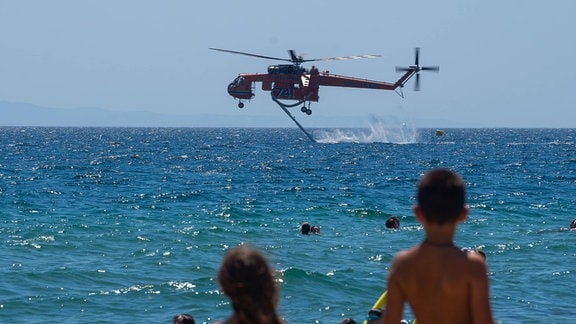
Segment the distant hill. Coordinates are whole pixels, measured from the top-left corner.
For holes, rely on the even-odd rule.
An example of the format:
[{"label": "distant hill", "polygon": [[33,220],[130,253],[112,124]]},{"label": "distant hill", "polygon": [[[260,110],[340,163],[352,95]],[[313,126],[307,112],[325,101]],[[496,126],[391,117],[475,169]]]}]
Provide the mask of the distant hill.
[{"label": "distant hill", "polygon": [[[205,114],[183,115],[172,115],[149,112],[120,112],[97,108],[82,108],[68,109],[44,107],[26,103],[0,101],[0,126],[68,126],[91,127],[297,127],[279,109],[278,116],[249,116]],[[348,118],[324,118],[315,120],[315,127],[355,127],[362,125],[362,121],[357,119],[356,124]],[[319,126],[316,122],[322,122],[323,126]]]},{"label": "distant hill", "polygon": [[[70,109],[43,107],[27,103],[0,101],[0,126],[19,126],[76,127],[287,127],[291,128],[296,126],[279,108],[277,116],[257,116],[232,114],[228,115],[204,114],[176,115],[162,114],[150,112],[123,112],[108,110],[100,108],[80,108]],[[326,116],[310,119],[297,115],[297,119],[307,128],[342,128],[367,127],[373,118],[369,116],[363,117],[354,117],[346,116],[342,117]],[[416,122],[416,127],[436,127],[428,125],[441,125],[446,128],[453,127],[463,127],[445,121]],[[389,116],[385,118],[398,125],[402,123],[397,117]]]},{"label": "distant hill", "polygon": [[[185,115],[172,115],[149,112],[120,112],[97,108],[82,108],[68,109],[44,107],[31,104],[0,101],[0,126],[69,126],[92,127],[242,127],[259,122],[255,118],[248,116],[241,118],[237,116],[225,116],[205,114]],[[261,125],[271,124],[269,118],[262,118]]]}]

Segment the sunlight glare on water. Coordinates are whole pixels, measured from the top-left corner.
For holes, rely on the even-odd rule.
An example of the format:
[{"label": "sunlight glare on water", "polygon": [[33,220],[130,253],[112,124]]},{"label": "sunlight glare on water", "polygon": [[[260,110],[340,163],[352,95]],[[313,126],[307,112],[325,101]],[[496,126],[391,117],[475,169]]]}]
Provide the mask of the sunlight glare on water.
[{"label": "sunlight glare on water", "polygon": [[[434,129],[411,129],[409,119],[393,118],[386,120],[373,118],[369,128],[353,130],[315,129],[314,136],[322,134],[325,143],[348,142],[336,145],[308,142],[300,129],[184,128],[82,128],[0,127],[0,234],[2,238],[0,323],[22,323],[23,316],[31,323],[116,323],[127,322],[168,323],[176,313],[192,313],[199,324],[226,319],[233,308],[218,288],[217,273],[224,251],[245,241],[261,249],[279,275],[280,292],[279,312],[287,323],[339,323],[345,316],[361,321],[385,288],[389,264],[396,253],[422,241],[424,233],[412,210],[417,180],[424,171],[438,166],[456,170],[466,182],[470,213],[455,233],[455,244],[462,247],[479,247],[486,253],[490,280],[490,299],[495,320],[505,323],[573,322],[574,315],[575,233],[566,228],[575,216],[576,152],[574,148],[575,129],[445,129],[445,135],[437,136]],[[321,226],[321,235],[301,235],[299,228],[304,221]],[[391,214],[400,218],[401,228],[390,231],[383,224]],[[406,305],[403,319],[414,318]]]}]

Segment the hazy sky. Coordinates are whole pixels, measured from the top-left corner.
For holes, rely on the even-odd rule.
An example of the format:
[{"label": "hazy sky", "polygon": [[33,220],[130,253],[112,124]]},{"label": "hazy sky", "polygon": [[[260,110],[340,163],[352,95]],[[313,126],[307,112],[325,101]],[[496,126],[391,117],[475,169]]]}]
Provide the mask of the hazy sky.
[{"label": "hazy sky", "polygon": [[35,105],[58,108],[96,107],[119,111],[147,111],[175,114],[212,113],[222,115],[283,115],[282,111],[271,101],[269,93],[258,88],[254,99],[241,111],[225,89],[239,72],[264,72],[273,61],[212,51],[207,48],[214,47],[288,58],[287,50],[292,49],[308,58],[318,58],[362,54],[382,54],[383,58],[345,61],[318,62],[317,67],[334,73],[392,82],[400,77],[393,67],[413,64],[413,47],[421,47],[421,65],[440,65],[440,73],[422,73],[422,91],[413,93],[413,82],[406,85],[404,99],[390,91],[321,87],[319,102],[312,105],[313,115],[308,117],[295,112],[298,119],[311,126],[324,116],[352,116],[391,115],[409,119],[440,119],[467,125],[489,127],[576,127],[576,68],[573,58],[576,54],[576,0],[539,1],[531,0],[485,1],[440,0],[436,1],[310,1],[247,1],[49,0],[0,0],[0,100],[31,103]]}]

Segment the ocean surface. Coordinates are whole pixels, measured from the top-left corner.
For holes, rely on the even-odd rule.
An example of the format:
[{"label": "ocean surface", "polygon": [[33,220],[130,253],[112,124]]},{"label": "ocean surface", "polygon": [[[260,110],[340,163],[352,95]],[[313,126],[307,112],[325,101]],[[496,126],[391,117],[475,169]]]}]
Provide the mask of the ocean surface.
[{"label": "ocean surface", "polygon": [[[384,289],[388,267],[394,254],[423,240],[423,232],[411,213],[416,183],[423,172],[436,167],[452,168],[465,179],[471,213],[456,233],[456,244],[463,247],[480,247],[487,253],[493,314],[500,323],[539,323],[572,322],[576,317],[576,231],[567,231],[570,220],[576,217],[576,129],[445,129],[444,136],[437,137],[432,129],[389,129],[377,125],[366,129],[313,129],[314,143],[297,129],[103,128],[0,128],[0,323],[171,323],[172,315],[190,312],[200,324],[224,319],[232,312],[227,298],[219,292],[216,274],[222,257],[228,249],[246,241],[262,250],[276,271],[281,291],[279,310],[287,323],[338,323],[347,316],[360,322]],[[304,220],[321,227],[321,235],[300,235],[299,228]],[[401,218],[400,230],[385,229],[384,220],[392,214]],[[413,318],[407,305],[404,318]]]}]

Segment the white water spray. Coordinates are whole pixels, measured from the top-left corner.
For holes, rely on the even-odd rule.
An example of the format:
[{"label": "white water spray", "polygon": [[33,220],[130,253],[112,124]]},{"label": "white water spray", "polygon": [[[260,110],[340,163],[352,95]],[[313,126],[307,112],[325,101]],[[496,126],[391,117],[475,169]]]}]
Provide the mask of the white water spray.
[{"label": "white water spray", "polygon": [[404,123],[397,120],[385,120],[372,115],[367,129],[334,129],[314,131],[315,140],[320,143],[384,143],[405,144],[416,143],[417,137],[417,129]]}]

